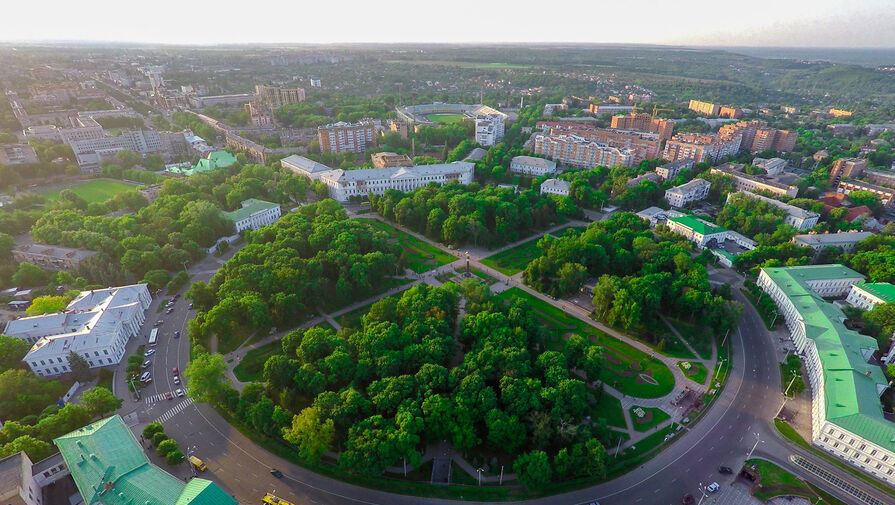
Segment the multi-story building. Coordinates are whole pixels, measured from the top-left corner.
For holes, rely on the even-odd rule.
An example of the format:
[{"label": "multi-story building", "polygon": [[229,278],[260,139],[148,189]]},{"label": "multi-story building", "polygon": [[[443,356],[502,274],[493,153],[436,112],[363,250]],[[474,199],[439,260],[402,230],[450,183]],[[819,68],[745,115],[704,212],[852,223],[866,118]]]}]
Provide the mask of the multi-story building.
[{"label": "multi-story building", "polygon": [[686,238],[701,248],[714,248],[724,243],[727,239],[728,230],[726,229],[690,215],[685,215],[680,217],[675,217],[667,219],[665,225],[673,232]]},{"label": "multi-story building", "polygon": [[888,303],[895,303],[895,285],[888,283],[870,283],[862,282],[853,285],[846,299],[847,303],[864,310],[870,310],[876,305]]},{"label": "multi-story building", "polygon": [[668,140],[673,136],[674,121],[669,119],[653,118],[650,114],[644,113],[632,113],[628,115],[617,115],[612,117],[611,124],[611,129],[630,130],[638,130],[657,133],[660,141]]},{"label": "multi-story building", "polygon": [[310,76],[309,79],[310,86],[313,88],[322,88],[322,82],[320,78],[314,76]]},{"label": "multi-story building", "polygon": [[500,142],[504,137],[505,123],[505,115],[483,115],[475,118],[475,138],[477,143],[484,146],[493,146]]},{"label": "multi-story building", "polygon": [[819,252],[828,247],[836,247],[840,248],[845,252],[851,252],[858,243],[874,235],[872,232],[858,232],[853,232],[825,233],[795,235],[791,240],[792,243],[802,246],[812,248]]},{"label": "multi-story building", "polygon": [[630,105],[608,104],[591,104],[589,107],[589,111],[593,114],[597,116],[608,114],[629,113],[634,111],[634,106]]},{"label": "multi-story building", "polygon": [[312,180],[319,180],[327,186],[330,197],[338,201],[345,202],[352,198],[361,198],[373,194],[382,195],[388,188],[405,192],[409,192],[432,183],[445,184],[452,182],[463,184],[473,183],[475,163],[469,162],[458,162],[408,167],[397,167],[351,170],[334,169],[300,156],[294,155],[281,160],[281,165],[296,174],[305,176]]},{"label": "multi-story building", "polygon": [[796,352],[802,355],[810,386],[812,403],[811,418],[812,443],[829,453],[891,485],[895,485],[895,424],[884,416],[879,396],[890,386],[878,365],[868,363],[868,358],[878,347],[876,340],[847,328],[843,323],[847,318],[840,308],[824,299],[845,296],[855,284],[864,280],[862,275],[841,265],[815,265],[791,267],[762,268],[757,283],[775,302],[789,330]]},{"label": "multi-story building", "polygon": [[634,187],[638,186],[642,182],[647,181],[651,181],[657,184],[661,183],[662,179],[659,175],[653,172],[648,172],[642,175],[629,179],[626,183],[626,187]]},{"label": "multi-story building", "polygon": [[27,262],[51,271],[70,270],[75,269],[85,260],[97,254],[96,251],[64,247],[56,245],[48,245],[30,242],[16,244],[12,251],[13,257],[17,262]]},{"label": "multi-story building", "polygon": [[863,176],[869,181],[876,184],[895,186],[895,171],[887,171],[865,170]]},{"label": "multi-story building", "polygon": [[766,191],[774,194],[787,196],[794,199],[798,193],[798,187],[776,181],[767,176],[752,175],[744,172],[744,165],[732,163],[725,163],[711,169],[711,174],[722,174],[734,177],[735,191]]},{"label": "multi-story building", "polygon": [[542,176],[556,173],[556,162],[542,158],[529,156],[517,156],[511,159],[510,168],[510,172],[532,176]]},{"label": "multi-story building", "polygon": [[569,196],[570,184],[568,181],[552,178],[542,182],[540,186],[540,194],[551,194],[563,196]]},{"label": "multi-story building", "polygon": [[724,156],[735,154],[739,151],[742,139],[741,135],[735,135],[727,137],[712,134],[685,133],[674,135],[666,144],[661,156],[668,161],[677,161],[691,159],[696,163],[717,161]]},{"label": "multi-story building", "polygon": [[306,93],[304,88],[283,88],[271,86],[259,85],[255,85],[255,94],[263,103],[272,109],[276,109],[285,105],[296,104],[302,102],[306,99]]},{"label": "multi-story building", "polygon": [[318,138],[322,152],[332,152],[337,153],[348,152],[363,153],[371,146],[376,146],[376,129],[374,123],[368,119],[355,123],[340,122],[318,127]]},{"label": "multi-story building", "polygon": [[212,106],[231,106],[242,105],[253,100],[255,95],[248,93],[241,93],[239,94],[234,94],[210,96],[203,96],[189,95],[189,102],[192,107],[201,108]]},{"label": "multi-story building", "polygon": [[33,345],[22,361],[26,363],[36,375],[52,376],[70,372],[69,356],[72,352],[82,355],[91,368],[116,365],[124,354],[127,340],[138,333],[145,319],[145,311],[150,305],[151,299],[146,283],[127,286],[81,292],[67,307],[64,312],[22,318],[8,322],[4,334],[29,342]]},{"label": "multi-story building", "polygon": [[847,195],[852,191],[868,191],[875,194],[885,209],[892,209],[895,205],[895,189],[885,187],[861,181],[853,180],[842,180],[837,185],[836,192]]},{"label": "multi-story building", "polygon": [[100,420],[52,440],[58,448],[84,503],[116,505],[136,504],[155,505],[237,505],[237,501],[212,481],[195,477],[186,482],[151,463],[135,436],[119,415]]},{"label": "multi-story building", "polygon": [[270,225],[276,222],[281,216],[281,210],[280,205],[274,203],[256,199],[249,199],[241,202],[241,208],[235,210],[231,212],[221,212],[224,218],[233,222],[237,234],[247,229],[256,230],[264,226]]},{"label": "multi-story building", "polygon": [[389,131],[396,133],[403,139],[406,140],[409,138],[410,130],[410,125],[408,122],[399,120],[389,120],[388,123]]},{"label": "multi-story building", "polygon": [[660,134],[642,130],[625,130],[598,128],[594,126],[567,122],[551,122],[539,121],[536,126],[537,130],[549,132],[551,134],[574,134],[586,140],[600,143],[612,147],[632,150],[635,155],[634,164],[647,159],[654,159],[659,157],[661,145]]},{"label": "multi-story building", "polygon": [[655,172],[664,180],[669,180],[673,179],[679,175],[681,171],[693,168],[695,165],[695,160],[691,159],[683,159],[685,160],[674,161],[663,164],[656,168]]},{"label": "multi-story building", "polygon": [[30,164],[39,162],[37,155],[33,148],[27,144],[4,144],[0,146],[0,165],[8,165],[6,166],[17,165]]},{"label": "multi-story building", "polygon": [[375,153],[371,155],[371,160],[374,168],[404,167],[413,166],[413,161],[408,155],[402,155],[392,152],[381,152],[379,153]]},{"label": "multi-story building", "polygon": [[796,131],[783,130],[779,130],[771,128],[760,128],[755,133],[754,139],[751,148],[751,152],[755,153],[767,150],[771,150],[779,152],[786,152],[790,151],[794,148],[797,135]]},{"label": "multi-story building", "polygon": [[744,111],[739,108],[728,106],[721,106],[718,112],[719,117],[723,117],[733,119],[738,119],[744,115]]},{"label": "multi-story building", "polygon": [[862,158],[840,158],[835,160],[830,170],[829,181],[834,185],[838,184],[843,178],[848,179],[852,179],[860,177],[867,166],[867,160]]},{"label": "multi-story building", "polygon": [[684,184],[666,190],[665,197],[671,207],[683,207],[692,202],[702,200],[708,196],[711,185],[711,183],[703,179],[697,178]]},{"label": "multi-story building", "polygon": [[269,127],[274,125],[273,117],[262,102],[256,99],[244,105],[245,110],[249,117],[252,126],[259,127]]},{"label": "multi-story building", "polygon": [[603,143],[588,140],[576,134],[560,135],[550,135],[539,133],[532,136],[529,142],[535,154],[541,155],[562,163],[578,167],[591,168],[595,166],[622,166],[629,167],[633,166],[636,156],[633,150],[615,148]]},{"label": "multi-story building", "polygon": [[689,109],[701,114],[711,116],[717,116],[720,111],[720,105],[715,103],[698,101],[699,100],[690,100],[688,107]]},{"label": "multi-story building", "polygon": [[792,226],[797,230],[804,230],[812,228],[817,224],[820,214],[810,211],[770,198],[747,191],[740,191],[728,194],[726,203],[730,203],[731,200],[739,197],[759,200],[787,212],[784,218],[784,223]]},{"label": "multi-story building", "polygon": [[779,158],[772,158],[768,159],[756,157],[752,161],[753,167],[764,169],[768,175],[779,175],[784,171],[788,164],[786,160]]},{"label": "multi-story building", "polygon": [[667,220],[673,218],[685,216],[686,214],[673,209],[667,210],[653,206],[636,213],[637,216],[649,222],[651,227],[666,224]]},{"label": "multi-story building", "polygon": [[834,108],[832,108],[827,112],[831,115],[835,117],[849,117],[853,115],[853,112],[845,110]]}]

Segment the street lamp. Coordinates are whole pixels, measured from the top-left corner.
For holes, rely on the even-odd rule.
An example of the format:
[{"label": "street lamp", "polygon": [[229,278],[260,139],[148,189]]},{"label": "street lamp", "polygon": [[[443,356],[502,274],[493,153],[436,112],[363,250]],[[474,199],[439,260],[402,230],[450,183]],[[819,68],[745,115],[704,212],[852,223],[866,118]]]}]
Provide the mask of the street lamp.
[{"label": "street lamp", "polygon": [[696,505],[701,505],[702,501],[706,498],[707,494],[705,487],[701,482],[700,482],[698,486],[698,489],[701,495],[699,501]]},{"label": "street lamp", "polygon": [[753,446],[749,451],[747,454],[746,459],[751,459],[751,457],[758,444],[760,443],[760,436],[757,432],[753,434],[755,434],[756,438],[755,444]]},{"label": "street lamp", "polygon": [[481,486],[482,482],[482,476],[483,468],[479,467],[481,468],[477,468],[478,480],[478,485]]}]

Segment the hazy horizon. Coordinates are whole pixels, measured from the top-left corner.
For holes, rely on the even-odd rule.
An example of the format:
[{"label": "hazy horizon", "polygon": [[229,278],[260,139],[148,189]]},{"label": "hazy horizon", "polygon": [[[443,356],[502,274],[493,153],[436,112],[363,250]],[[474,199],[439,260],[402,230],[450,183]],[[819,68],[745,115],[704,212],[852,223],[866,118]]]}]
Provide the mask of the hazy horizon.
[{"label": "hazy horizon", "polygon": [[[118,3],[107,0],[84,0],[74,3],[51,0],[50,5],[19,2],[5,7],[6,18],[17,22],[6,24],[0,40],[9,43],[107,43],[181,45],[324,44],[503,43],[616,44],[676,46],[739,47],[895,49],[895,12],[889,0],[833,0],[753,1],[748,10],[705,0],[664,1],[642,0],[641,7],[628,18],[613,3],[567,0],[556,18],[543,17],[544,3],[531,1],[481,3],[470,0],[457,0],[449,5],[433,7],[406,0],[376,3],[353,1],[342,2],[337,13],[327,3],[303,5],[278,0],[254,5],[234,0],[197,0],[187,3],[170,0],[158,0],[135,16],[121,13]],[[578,12],[590,14],[595,22],[576,25],[573,20],[589,18],[567,14]],[[600,5],[605,5],[620,22],[607,22]]]}]

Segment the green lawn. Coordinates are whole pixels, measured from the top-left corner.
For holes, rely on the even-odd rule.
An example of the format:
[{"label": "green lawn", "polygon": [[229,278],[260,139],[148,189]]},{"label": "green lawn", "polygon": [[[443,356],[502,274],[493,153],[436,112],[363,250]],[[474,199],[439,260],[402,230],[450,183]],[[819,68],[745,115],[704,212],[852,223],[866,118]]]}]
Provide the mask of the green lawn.
[{"label": "green lawn", "polygon": [[[69,188],[75,194],[89,203],[97,202],[102,203],[120,193],[128,191],[132,191],[136,189],[136,185],[128,184],[123,182],[110,180],[92,180],[85,183]],[[49,200],[57,200],[62,190],[57,190],[46,195]]]},{"label": "green lawn", "polygon": [[535,239],[507,250],[490,256],[482,260],[481,263],[494,269],[506,275],[513,275],[525,269],[529,262],[543,254],[537,245],[539,239]]},{"label": "green lawn", "polygon": [[591,416],[592,420],[603,420],[610,426],[622,428],[627,428],[623,411],[621,405],[621,401],[609,393],[603,392],[600,396],[599,401],[592,405]]},{"label": "green lawn", "polygon": [[484,281],[489,286],[497,282],[497,279],[489,275],[471,267],[470,268],[470,272],[477,277]]},{"label": "green lawn", "polygon": [[[498,295],[499,299],[523,298],[531,304],[537,315],[551,331],[552,338],[548,345],[548,349],[561,349],[564,344],[566,334],[575,333],[589,337],[591,341],[603,347],[606,360],[601,377],[602,381],[627,395],[643,398],[657,398],[668,394],[674,388],[674,378],[672,372],[661,362],[641,351],[609,335],[518,288],[512,288]],[[650,383],[640,377],[641,373],[650,377],[658,383]]]},{"label": "green lawn", "polygon": [[668,316],[665,316],[668,320],[686,340],[690,345],[699,355],[702,359],[710,359],[712,351],[712,342],[713,338],[710,332],[707,328],[684,320]]},{"label": "green lawn", "polygon": [[408,268],[418,273],[422,273],[442,265],[455,261],[456,257],[434,246],[379,220],[368,220],[369,224],[374,227],[386,232],[400,247],[408,262]]},{"label": "green lawn", "polygon": [[[689,362],[679,361],[678,366],[684,374],[684,375],[700,384],[704,384],[708,373],[707,369],[702,363],[696,362]],[[689,363],[690,365],[688,370],[683,363]]]},{"label": "green lawn", "polygon": [[790,495],[806,497],[814,504],[838,505],[844,503],[824,493],[820,498],[814,487],[773,463],[760,459],[749,459],[744,465],[753,467],[760,474],[760,484],[753,489],[752,493],[756,498],[766,501],[774,497]]},{"label": "green lawn", "polygon": [[654,450],[662,445],[665,441],[665,436],[673,430],[672,426],[667,426],[650,435],[649,435],[625,450],[616,458],[610,458],[608,465],[608,479],[615,478],[628,472],[650,458]]},{"label": "green lawn", "polygon": [[449,124],[458,123],[462,122],[465,118],[465,116],[461,114],[451,114],[446,113],[442,114],[430,114],[426,117],[431,121],[441,124]]},{"label": "green lawn", "polygon": [[[650,408],[635,406],[629,409],[629,413],[635,430],[641,432],[646,432],[659,424],[670,418],[670,415],[658,408]],[[635,413],[635,409],[639,409],[637,408],[643,409],[645,413],[644,418],[639,418]]]}]

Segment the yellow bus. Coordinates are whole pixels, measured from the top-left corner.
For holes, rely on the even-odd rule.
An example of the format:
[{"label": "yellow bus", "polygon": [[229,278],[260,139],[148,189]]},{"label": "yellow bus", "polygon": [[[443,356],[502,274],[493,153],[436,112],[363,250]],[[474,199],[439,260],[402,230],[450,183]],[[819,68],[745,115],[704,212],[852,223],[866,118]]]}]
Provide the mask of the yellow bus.
[{"label": "yellow bus", "polygon": [[277,497],[271,493],[267,493],[262,499],[262,504],[277,505],[294,505],[292,503]]},{"label": "yellow bus", "polygon": [[190,464],[191,464],[200,471],[204,471],[208,468],[207,467],[203,461],[197,457],[193,456],[190,456],[189,459]]}]

